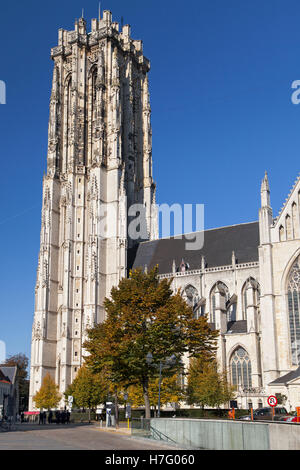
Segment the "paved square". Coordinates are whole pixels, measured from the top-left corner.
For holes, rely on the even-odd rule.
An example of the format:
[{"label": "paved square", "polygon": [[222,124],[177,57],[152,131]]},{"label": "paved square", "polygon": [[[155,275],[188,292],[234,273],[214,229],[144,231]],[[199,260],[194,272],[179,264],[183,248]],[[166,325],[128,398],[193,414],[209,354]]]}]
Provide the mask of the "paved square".
[{"label": "paved square", "polygon": [[0,450],[144,450],[175,449],[167,444],[144,439],[142,440],[132,438],[128,435],[101,430],[95,425],[46,425],[44,426],[23,424],[17,426],[17,430],[9,432],[0,432]]}]

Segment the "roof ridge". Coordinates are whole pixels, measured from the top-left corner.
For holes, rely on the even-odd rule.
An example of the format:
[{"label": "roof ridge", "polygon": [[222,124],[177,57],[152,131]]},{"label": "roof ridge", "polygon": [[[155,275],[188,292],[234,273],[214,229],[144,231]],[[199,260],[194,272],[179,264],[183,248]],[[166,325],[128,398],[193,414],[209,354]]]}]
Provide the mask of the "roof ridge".
[{"label": "roof ridge", "polygon": [[161,240],[176,239],[180,237],[183,237],[187,235],[191,235],[199,233],[212,231],[241,226],[255,224],[259,223],[259,220],[254,220],[256,221],[244,222],[237,224],[235,224],[224,226],[206,229],[202,231],[187,232],[185,233],[174,235],[168,237],[164,237],[151,240],[146,240],[142,242],[139,243],[139,245],[147,243],[159,241]]}]

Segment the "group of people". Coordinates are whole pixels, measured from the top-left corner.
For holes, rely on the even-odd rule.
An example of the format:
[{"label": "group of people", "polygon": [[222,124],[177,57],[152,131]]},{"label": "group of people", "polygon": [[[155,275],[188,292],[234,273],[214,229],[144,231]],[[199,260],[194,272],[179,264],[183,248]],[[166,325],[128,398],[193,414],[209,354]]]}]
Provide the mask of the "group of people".
[{"label": "group of people", "polygon": [[[54,413],[50,410],[48,413],[48,424],[56,423],[57,424],[69,424],[70,422],[70,412],[67,410],[56,410]],[[47,420],[47,414],[44,410],[44,412],[40,412],[39,419],[39,424],[46,424]]]}]

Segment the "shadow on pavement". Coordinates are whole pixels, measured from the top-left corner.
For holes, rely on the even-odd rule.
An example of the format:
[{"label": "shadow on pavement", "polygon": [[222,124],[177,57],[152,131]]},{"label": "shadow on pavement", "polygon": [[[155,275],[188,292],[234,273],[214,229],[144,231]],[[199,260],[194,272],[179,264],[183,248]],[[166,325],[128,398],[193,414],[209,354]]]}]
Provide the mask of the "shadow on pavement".
[{"label": "shadow on pavement", "polygon": [[48,431],[52,429],[55,430],[63,429],[67,430],[68,429],[72,429],[85,426],[93,426],[93,423],[89,423],[87,422],[85,423],[79,423],[61,424],[57,424],[55,423],[51,424],[47,424],[41,425],[43,424],[21,423],[15,424],[12,430],[7,432],[16,432],[41,431],[46,430]]}]

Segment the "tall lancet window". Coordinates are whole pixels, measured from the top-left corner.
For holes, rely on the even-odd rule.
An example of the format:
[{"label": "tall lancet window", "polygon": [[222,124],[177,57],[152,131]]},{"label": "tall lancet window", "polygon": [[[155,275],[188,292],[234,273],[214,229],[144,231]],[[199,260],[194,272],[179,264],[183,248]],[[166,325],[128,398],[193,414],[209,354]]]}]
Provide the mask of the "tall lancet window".
[{"label": "tall lancet window", "polygon": [[230,364],[231,374],[231,383],[236,386],[248,389],[252,387],[252,378],[251,363],[250,358],[246,350],[242,347],[238,347],[233,354],[231,358]]},{"label": "tall lancet window", "polygon": [[65,137],[64,148],[64,154],[63,171],[66,171],[70,154],[71,135],[72,115],[72,109],[71,111],[72,101],[72,93],[71,89],[72,79],[70,74],[65,83],[64,100],[64,133]]},{"label": "tall lancet window", "polygon": [[97,67],[95,64],[91,69],[89,74],[88,83],[88,94],[87,107],[86,111],[88,118],[88,150],[87,161],[91,164],[93,160],[94,144],[97,137],[97,74]]},{"label": "tall lancet window", "polygon": [[300,292],[300,255],[293,265],[290,271],[288,279],[288,308],[289,318],[290,340],[292,359],[292,363],[296,365],[300,365],[300,327],[299,314]]},{"label": "tall lancet window", "polygon": [[232,321],[236,321],[236,300],[231,299],[230,293],[228,288],[223,282],[219,281],[214,285],[214,286],[212,290],[211,291],[210,299],[211,303],[211,316],[210,321],[215,324],[216,318],[216,314],[215,316],[217,306],[216,305],[216,290],[221,290],[225,296],[226,310],[227,320],[228,322]]},{"label": "tall lancet window", "polygon": [[183,294],[183,298],[186,300],[187,304],[193,308],[194,316],[196,318],[200,318],[198,317],[203,316],[204,312],[204,299],[200,299],[203,300],[203,301],[199,302],[200,300],[197,289],[193,286],[192,285],[188,285],[184,290]]}]

